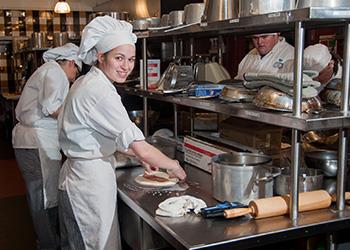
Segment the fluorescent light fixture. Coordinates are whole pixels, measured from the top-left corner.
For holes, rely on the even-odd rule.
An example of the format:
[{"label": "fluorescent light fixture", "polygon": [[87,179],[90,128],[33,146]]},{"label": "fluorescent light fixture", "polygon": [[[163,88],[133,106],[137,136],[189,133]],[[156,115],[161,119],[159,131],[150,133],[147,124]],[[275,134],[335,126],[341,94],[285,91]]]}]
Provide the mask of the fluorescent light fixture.
[{"label": "fluorescent light fixture", "polygon": [[59,0],[56,4],[54,10],[55,13],[64,14],[70,13],[70,7],[68,3],[64,0]]}]

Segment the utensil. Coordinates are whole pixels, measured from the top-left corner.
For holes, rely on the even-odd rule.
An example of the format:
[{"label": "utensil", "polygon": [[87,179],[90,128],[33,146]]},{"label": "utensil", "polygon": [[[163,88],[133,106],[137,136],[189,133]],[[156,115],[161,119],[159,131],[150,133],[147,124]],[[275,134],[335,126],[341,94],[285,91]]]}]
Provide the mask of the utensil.
[{"label": "utensil", "polygon": [[203,3],[193,3],[185,5],[184,10],[184,23],[187,24],[195,23],[199,23],[201,22],[201,18],[204,13],[205,4]]},{"label": "utensil", "polygon": [[229,19],[238,18],[238,12],[239,1],[237,0],[209,0],[205,1],[205,6],[204,15],[202,16],[202,20],[207,22],[211,22],[224,20]]},{"label": "utensil", "polygon": [[251,200],[266,197],[271,197],[273,194],[273,177],[280,173],[279,169],[266,166],[266,164],[271,163],[271,157],[262,154],[244,153],[233,152],[231,153],[218,154],[211,159],[212,169],[213,197],[219,201],[230,200],[238,201],[245,204]]},{"label": "utensil", "polygon": [[[267,86],[260,89],[253,100],[253,104],[258,107],[277,111],[281,111],[292,112],[293,110],[293,97],[283,92]],[[322,105],[320,100],[317,96],[311,98],[302,100],[302,111],[305,112],[315,110],[322,110]]]},{"label": "utensil", "polygon": [[228,102],[251,102],[256,94],[257,92],[258,91],[248,89],[246,88],[241,84],[237,84],[233,85],[226,85],[223,89],[221,93],[220,98],[221,99]]},{"label": "utensil", "polygon": [[263,14],[288,10],[294,9],[295,7],[295,0],[241,0],[239,1],[240,11],[240,17],[247,16]]},{"label": "utensil", "polygon": [[323,170],[325,176],[332,177],[336,176],[337,172],[337,168],[338,154],[336,151],[331,151],[323,150],[321,151],[316,151],[306,152],[304,155],[304,159],[307,166],[311,168],[317,168]]},{"label": "utensil", "polygon": [[141,31],[142,30],[147,30],[150,25],[150,20],[146,18],[142,19],[137,19],[132,22],[133,30]]},{"label": "utensil", "polygon": [[338,7],[350,7],[350,2],[347,0],[297,0],[297,5],[296,3],[297,8],[317,7],[325,7],[329,8]]},{"label": "utensil", "polygon": [[173,27],[181,25],[184,23],[184,11],[182,10],[178,10],[174,11],[171,11],[169,14],[169,19],[168,24]]},{"label": "utensil", "polygon": [[169,26],[170,26],[169,23],[169,14],[163,14],[161,18],[160,26],[162,27]]},{"label": "utensil", "polygon": [[[309,191],[318,190],[322,188],[323,180],[323,174],[322,170],[316,169],[305,168],[301,168],[299,172],[299,192],[305,192]],[[281,170],[281,174],[280,175],[276,177],[275,184],[276,194],[281,195],[289,194],[290,192],[290,168],[285,168]]]},{"label": "utensil", "polygon": [[[225,218],[233,218],[249,214],[256,219],[278,216],[287,214],[289,211],[289,195],[284,196],[280,196],[254,200],[250,202],[248,208],[238,208],[225,210],[224,213]],[[309,192],[299,193],[299,205],[298,209],[300,213],[301,212],[326,208],[331,205],[331,196],[324,190],[318,190]]]}]

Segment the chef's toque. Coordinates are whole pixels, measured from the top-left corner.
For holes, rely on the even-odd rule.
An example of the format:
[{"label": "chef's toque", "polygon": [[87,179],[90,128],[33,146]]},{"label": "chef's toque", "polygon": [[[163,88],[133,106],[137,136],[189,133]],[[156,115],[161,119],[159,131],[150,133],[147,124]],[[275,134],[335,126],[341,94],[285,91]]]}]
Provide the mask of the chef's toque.
[{"label": "chef's toque", "polygon": [[66,43],[65,45],[51,49],[47,51],[43,54],[43,59],[45,62],[61,60],[73,60],[78,67],[81,72],[82,66],[82,62],[80,58],[78,58],[78,55],[79,47],[72,43]]},{"label": "chef's toque", "polygon": [[315,71],[319,72],[325,68],[328,64],[331,61],[332,57],[329,51],[328,47],[322,44],[314,44],[316,45],[311,45],[304,49],[304,69],[307,70],[315,70]]},{"label": "chef's toque", "polygon": [[106,15],[97,17],[87,24],[83,30],[82,34],[82,38],[79,51],[79,57],[87,64],[92,65],[97,59],[97,53],[105,53],[121,45],[129,44],[134,45],[137,39],[136,35],[132,33],[132,25],[125,21],[117,20],[111,17]]}]

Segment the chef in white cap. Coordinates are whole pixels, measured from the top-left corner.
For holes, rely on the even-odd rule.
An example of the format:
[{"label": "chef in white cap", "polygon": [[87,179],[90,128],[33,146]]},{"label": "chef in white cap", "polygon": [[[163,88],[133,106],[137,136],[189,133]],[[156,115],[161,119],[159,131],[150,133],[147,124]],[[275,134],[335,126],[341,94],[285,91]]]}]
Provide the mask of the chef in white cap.
[{"label": "chef in white cap", "polygon": [[239,80],[244,80],[244,75],[246,72],[257,73],[276,73],[282,70],[285,62],[293,58],[294,58],[294,47],[289,44],[285,41],[285,38],[280,36],[279,33],[267,33],[263,34],[256,34],[252,36],[252,40],[254,47],[242,60],[239,64],[238,68],[238,72],[235,78]]},{"label": "chef in white cap", "polygon": [[59,140],[62,149],[67,158],[61,169],[59,187],[60,191],[59,199],[61,234],[65,237],[70,249],[89,249],[93,250],[112,249],[121,249],[116,207],[117,203],[117,186],[115,172],[116,161],[114,155],[117,150],[130,154],[134,154],[141,160],[148,171],[164,168],[168,170],[169,174],[180,179],[184,179],[186,174],[178,162],[167,157],[158,150],[146,142],[143,134],[133,122],[131,122],[113,83],[120,83],[124,82],[133,69],[135,61],[135,48],[136,36],[132,32],[132,25],[128,22],[117,20],[108,16],[94,18],[83,30],[79,55],[85,63],[93,65],[88,73],[76,81],[73,85],[66,100],[63,113],[59,121]]},{"label": "chef in white cap", "polygon": [[68,43],[63,46],[54,48],[47,51],[43,54],[44,64],[35,71],[26,83],[15,110],[18,122],[13,130],[12,141],[17,162],[25,182],[27,190],[27,199],[31,214],[38,243],[38,249],[58,249],[60,242],[58,228],[58,184],[59,172],[61,165],[61,157],[58,139],[58,128],[57,117],[68,93],[70,82],[73,82],[77,76],[82,65],[81,61],[78,57],[78,48],[75,44]]}]

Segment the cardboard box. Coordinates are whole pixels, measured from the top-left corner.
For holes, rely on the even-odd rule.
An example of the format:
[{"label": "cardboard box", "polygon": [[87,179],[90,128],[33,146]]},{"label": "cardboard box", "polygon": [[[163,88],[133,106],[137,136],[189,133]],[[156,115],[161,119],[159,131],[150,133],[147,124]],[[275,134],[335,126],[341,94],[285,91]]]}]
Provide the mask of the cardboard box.
[{"label": "cardboard box", "polygon": [[279,154],[281,150],[282,128],[275,126],[261,123],[253,121],[231,117],[220,122],[219,127],[220,136],[222,137],[253,148],[260,150],[264,153],[270,155]]},{"label": "cardboard box", "polygon": [[231,150],[200,140],[199,139],[188,136],[187,135],[184,139],[184,158],[185,162],[189,163],[201,169],[210,173],[211,173],[211,158],[216,155],[218,154],[230,152]]}]

